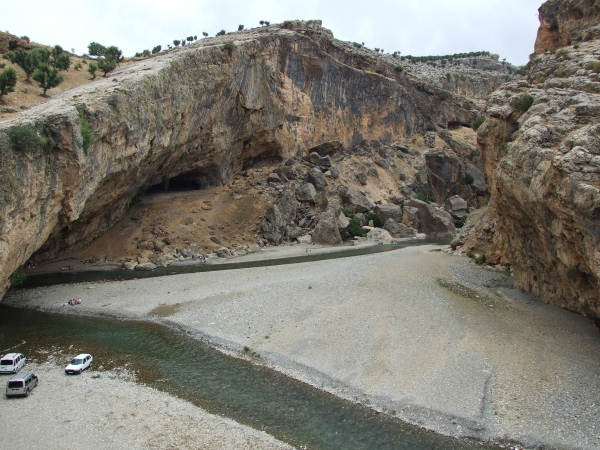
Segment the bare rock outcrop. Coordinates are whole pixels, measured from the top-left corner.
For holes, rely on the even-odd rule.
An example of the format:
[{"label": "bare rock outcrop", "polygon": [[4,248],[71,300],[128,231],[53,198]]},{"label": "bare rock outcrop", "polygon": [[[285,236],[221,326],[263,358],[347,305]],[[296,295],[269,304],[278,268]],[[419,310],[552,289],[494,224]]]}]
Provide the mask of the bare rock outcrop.
[{"label": "bare rock outcrop", "polygon": [[535,44],[535,53],[540,54],[580,42],[587,41],[600,38],[600,6],[597,2],[586,0],[551,0],[544,3],[539,9],[540,26]]},{"label": "bare rock outcrop", "polygon": [[[512,262],[515,284],[520,288],[544,300],[600,320],[600,108],[600,81],[596,73],[588,68],[588,61],[597,61],[600,41],[593,40],[534,58],[529,67],[528,82],[509,83],[490,97],[486,112],[490,116],[480,129],[478,139],[485,165],[492,197],[490,216],[493,220],[493,242],[498,253]],[[540,36],[550,31],[555,32],[551,46],[570,44],[578,33],[587,30],[594,20],[597,9],[593,2],[575,1],[549,1],[542,6]],[[487,233],[475,231],[482,239]]]}]

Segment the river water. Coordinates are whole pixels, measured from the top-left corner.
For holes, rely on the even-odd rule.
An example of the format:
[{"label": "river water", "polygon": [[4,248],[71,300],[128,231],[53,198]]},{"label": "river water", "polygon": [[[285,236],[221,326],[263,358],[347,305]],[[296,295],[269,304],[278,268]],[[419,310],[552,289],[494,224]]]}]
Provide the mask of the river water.
[{"label": "river water", "polygon": [[0,305],[0,349],[8,349],[25,341],[14,350],[34,358],[38,350],[54,348],[72,354],[85,351],[93,354],[96,368],[102,365],[106,368],[126,366],[138,373],[138,381],[186,400],[212,413],[222,415],[257,429],[262,430],[291,445],[318,449],[491,449],[499,447],[474,441],[444,437],[325,393],[270,369],[224,355],[179,331],[154,323],[74,316],[18,309]]}]

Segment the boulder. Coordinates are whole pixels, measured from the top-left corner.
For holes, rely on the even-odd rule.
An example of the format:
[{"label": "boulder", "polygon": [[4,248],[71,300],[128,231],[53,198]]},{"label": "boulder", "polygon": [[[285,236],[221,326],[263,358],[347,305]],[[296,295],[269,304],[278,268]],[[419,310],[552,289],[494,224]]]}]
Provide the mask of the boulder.
[{"label": "boulder", "polygon": [[430,205],[418,199],[412,198],[403,209],[408,207],[418,208],[419,227],[418,229],[420,233],[435,233],[441,235],[453,235],[455,232],[452,216],[444,210],[438,207]]},{"label": "boulder", "polygon": [[275,203],[279,210],[281,214],[283,220],[287,223],[291,223],[295,221],[297,209],[297,204],[293,194],[289,188],[286,188],[283,193],[281,197]]},{"label": "boulder", "polygon": [[349,224],[350,223],[350,219],[349,218],[345,216],[343,212],[340,212],[338,216],[338,227],[341,229],[345,229]]},{"label": "boulder", "polygon": [[320,244],[333,245],[341,243],[342,240],[337,221],[337,217],[339,212],[334,204],[324,211],[320,216],[313,233],[312,238],[313,242]]},{"label": "boulder", "polygon": [[470,184],[475,190],[477,194],[486,194],[488,191],[487,182],[486,184],[485,178],[482,172],[473,164],[469,163],[465,170],[466,177],[474,180]]},{"label": "boulder", "polygon": [[285,227],[286,223],[281,214],[277,205],[273,205],[267,209],[262,223],[263,237],[270,242],[276,244],[280,244],[285,236]]},{"label": "boulder", "polygon": [[331,178],[336,179],[339,177],[339,171],[337,167],[331,167],[330,170],[330,174]]},{"label": "boulder", "polygon": [[446,206],[453,218],[458,219],[467,216],[467,211],[468,205],[466,201],[457,195],[456,195],[449,198],[446,202]]},{"label": "boulder", "polygon": [[310,153],[316,153],[321,156],[332,155],[337,153],[341,153],[343,150],[343,145],[339,140],[334,140],[317,145],[319,146],[314,147],[309,150]]},{"label": "boulder", "polygon": [[396,205],[403,205],[405,201],[404,197],[400,196],[393,196],[389,198],[389,202]]},{"label": "boulder", "polygon": [[286,181],[295,179],[297,176],[294,167],[290,166],[284,166],[277,168],[274,172],[279,176],[281,180]]},{"label": "boulder", "polygon": [[366,198],[366,196],[356,189],[351,188],[346,191],[345,196],[346,204],[348,208],[357,213],[365,213],[373,209],[374,205]]},{"label": "boulder", "polygon": [[397,205],[387,203],[385,204],[375,206],[374,211],[380,216],[381,220],[385,223],[390,218],[400,223],[402,222],[403,214],[402,207]]},{"label": "boulder", "polygon": [[330,157],[328,156],[321,157],[318,153],[314,152],[313,152],[308,155],[307,160],[311,163],[320,167],[331,167],[332,163]]},{"label": "boulder", "polygon": [[300,244],[311,244],[312,242],[312,236],[308,234],[306,234],[296,238],[297,242]]},{"label": "boulder", "polygon": [[396,238],[403,237],[411,237],[416,235],[417,230],[409,227],[401,223],[396,222],[393,218],[389,218],[385,223],[383,228],[390,233],[391,236]]},{"label": "boulder", "polygon": [[138,264],[137,262],[133,261],[125,261],[122,265],[123,268],[127,270],[134,270]]},{"label": "boulder", "polygon": [[222,247],[214,251],[214,252],[217,256],[222,258],[225,257],[232,256],[232,254],[231,250],[225,247]]},{"label": "boulder", "polygon": [[367,240],[373,241],[377,241],[382,243],[386,243],[390,244],[395,242],[389,232],[383,229],[379,228],[372,228],[367,235]]},{"label": "boulder", "polygon": [[363,186],[367,184],[368,179],[367,178],[367,173],[364,171],[362,171],[356,174],[356,178],[359,182]]},{"label": "boulder", "polygon": [[211,236],[210,239],[212,242],[218,245],[221,244],[221,240],[216,236]]},{"label": "boulder", "polygon": [[143,262],[145,263],[140,263],[135,266],[135,270],[140,271],[149,271],[154,270],[157,266],[154,264],[150,262]]},{"label": "boulder", "polygon": [[305,183],[299,187],[296,191],[296,198],[298,201],[316,203],[317,195],[317,191],[312,183]]},{"label": "boulder", "polygon": [[402,223],[408,227],[413,228],[418,230],[420,226],[419,213],[419,209],[411,206],[404,206],[403,211]]},{"label": "boulder", "polygon": [[305,180],[310,183],[314,186],[316,190],[320,192],[324,190],[327,185],[327,182],[321,170],[315,167],[315,168],[310,169]]},{"label": "boulder", "polygon": [[386,170],[390,168],[390,166],[389,162],[385,159],[377,159],[376,158],[375,163],[381,167]]},{"label": "boulder", "polygon": [[154,251],[154,242],[146,240],[141,240],[143,241],[138,242],[137,247],[138,249],[143,250],[147,250]]},{"label": "boulder", "polygon": [[277,173],[269,173],[267,177],[267,182],[270,184],[280,184],[282,181],[280,177]]}]

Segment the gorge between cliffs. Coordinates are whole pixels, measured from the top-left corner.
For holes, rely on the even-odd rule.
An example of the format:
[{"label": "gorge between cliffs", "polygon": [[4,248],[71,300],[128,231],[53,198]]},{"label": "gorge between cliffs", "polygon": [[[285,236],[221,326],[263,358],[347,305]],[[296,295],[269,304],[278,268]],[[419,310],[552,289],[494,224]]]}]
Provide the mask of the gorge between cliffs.
[{"label": "gorge between cliffs", "polygon": [[[229,355],[274,369],[339,397],[448,436],[532,448],[600,448],[600,334],[600,96],[600,6],[589,0],[549,0],[539,8],[540,27],[530,63],[519,68],[486,52],[425,59],[376,52],[356,43],[340,41],[318,20],[291,21],[199,39],[189,45],[129,60],[104,77],[66,89],[35,105],[1,109],[0,120],[0,291],[7,305],[50,311],[156,321],[189,334]],[[20,274],[100,270],[151,271],[180,266],[275,258],[423,239],[451,239],[451,245],[422,245],[384,253],[281,266],[276,272],[260,267],[114,282],[16,289]],[[25,126],[50,145],[23,150],[10,136]],[[76,311],[64,308],[65,301],[85,295],[84,305]],[[13,46],[26,43],[7,35]],[[260,448],[280,445],[261,441]]]}]

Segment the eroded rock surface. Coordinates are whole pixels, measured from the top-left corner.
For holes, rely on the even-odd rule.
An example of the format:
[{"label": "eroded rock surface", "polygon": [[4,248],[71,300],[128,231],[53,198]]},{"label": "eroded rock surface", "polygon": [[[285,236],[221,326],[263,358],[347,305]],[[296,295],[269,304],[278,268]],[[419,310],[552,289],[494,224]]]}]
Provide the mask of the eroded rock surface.
[{"label": "eroded rock surface", "polygon": [[[595,71],[590,69],[588,62],[596,62],[600,49],[600,40],[591,40],[534,58],[529,67],[528,82],[508,83],[490,97],[486,111],[489,117],[480,130],[478,139],[491,187],[492,202],[490,208],[494,227],[478,230],[477,234],[485,241],[494,241],[500,258],[512,261],[516,286],[544,300],[598,319],[600,314],[600,81]],[[552,45],[563,45],[579,33],[586,33],[594,20],[592,12],[598,7],[582,1],[549,1],[542,6],[540,36],[544,36],[550,23],[556,20],[559,34]]]},{"label": "eroded rock surface", "polygon": [[[13,115],[0,124],[2,163],[0,182],[0,291],[6,289],[8,277],[35,252],[40,261],[90,243],[126,213],[133,198],[148,187],[170,181],[202,188],[221,185],[258,161],[282,165],[292,157],[314,154],[314,164],[331,170],[332,177],[349,175],[332,166],[342,153],[365,141],[374,143],[364,151],[378,150],[360,172],[373,197],[382,195],[372,189],[373,181],[391,183],[396,176],[415,177],[414,167],[425,156],[412,148],[407,155],[399,146],[397,155],[391,150],[394,143],[426,132],[469,125],[477,115],[476,106],[502,82],[514,76],[514,68],[491,57],[457,59],[452,67],[405,62],[405,71],[395,71],[399,58],[337,41],[319,21],[291,22],[204,39],[195,44],[116,69],[109,77],[61,93],[49,101]],[[6,145],[5,131],[18,125],[32,125],[38,134],[52,138],[56,145],[52,150],[23,152]],[[272,174],[271,185],[277,187],[295,176],[292,167]],[[88,120],[94,139],[90,146],[83,149],[81,116]],[[319,195],[315,200],[320,211],[327,208],[327,196]],[[314,226],[316,212],[302,217],[306,226]],[[280,223],[270,224],[273,239],[281,230]],[[428,191],[426,169],[422,169],[423,190]],[[224,47],[226,41],[233,41],[234,49]],[[434,145],[444,140],[429,136]],[[409,174],[397,172],[403,166]]]}]

